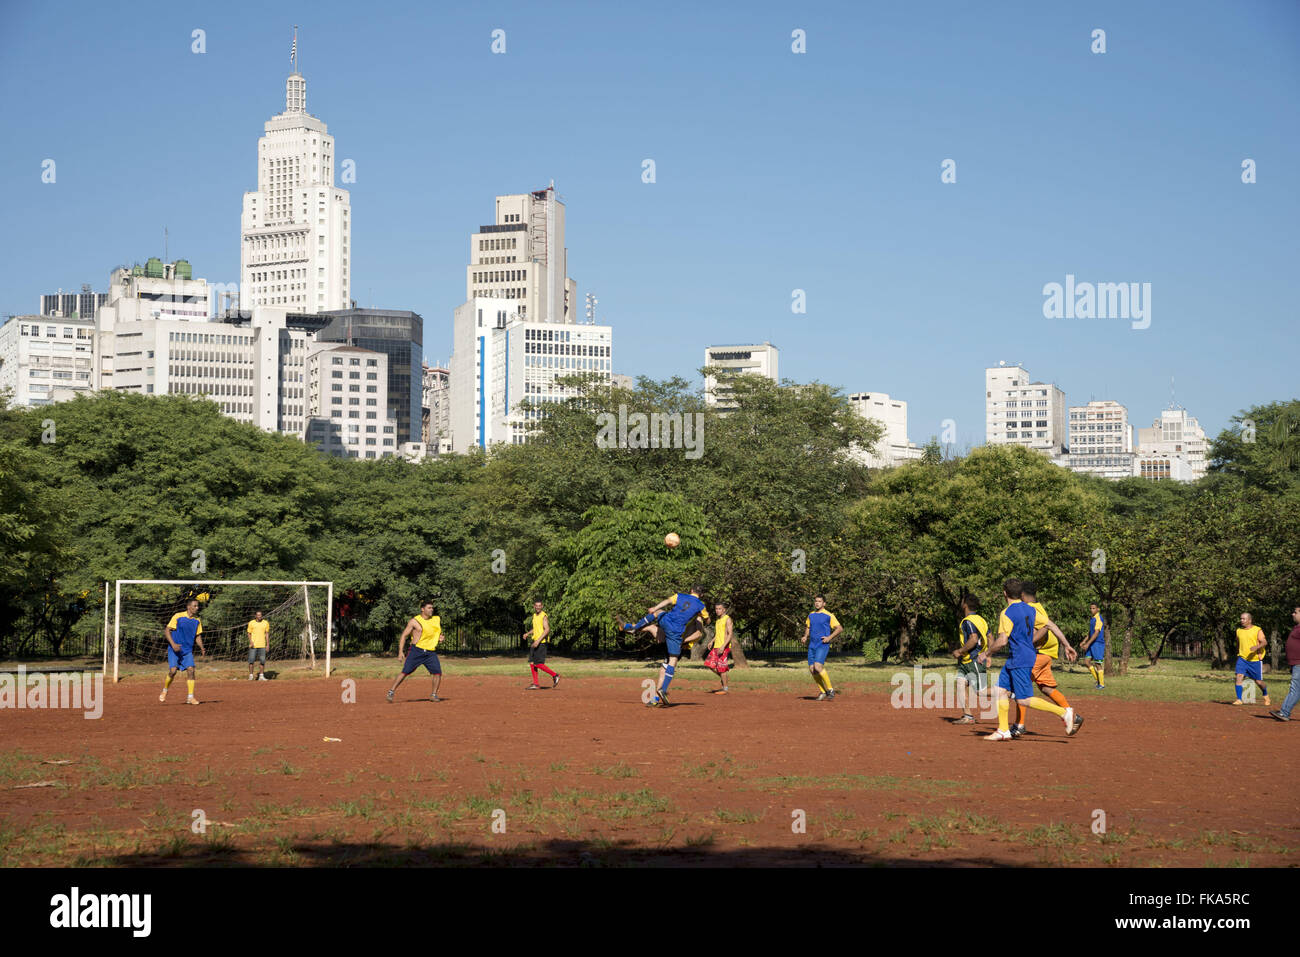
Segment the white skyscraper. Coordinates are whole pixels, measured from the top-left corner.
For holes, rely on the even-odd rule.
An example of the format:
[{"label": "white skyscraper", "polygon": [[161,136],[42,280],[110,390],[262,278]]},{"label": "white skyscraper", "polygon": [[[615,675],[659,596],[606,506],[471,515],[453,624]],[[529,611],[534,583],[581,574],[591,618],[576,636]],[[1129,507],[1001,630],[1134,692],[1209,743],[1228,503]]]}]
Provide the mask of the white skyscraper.
[{"label": "white skyscraper", "polygon": [[464,453],[474,447],[486,448],[498,443],[521,444],[545,414],[544,408],[520,409],[520,402],[526,399],[539,406],[577,396],[578,390],[557,380],[570,375],[595,374],[610,382],[612,357],[612,328],[600,325],[528,322],[512,314],[512,300],[477,298],[455,309],[453,336],[454,349],[450,372],[450,426],[453,451]]},{"label": "white skyscraper", "polygon": [[907,431],[907,403],[883,393],[857,393],[847,396],[852,408],[865,418],[872,419],[884,426],[884,431],[873,450],[859,450],[855,453],[858,459],[870,467],[890,467],[921,458],[924,450],[909,441]]},{"label": "white skyscraper", "polygon": [[471,238],[471,260],[467,268],[466,300],[488,298],[509,300],[511,313],[526,321],[539,322],[573,323],[577,321],[576,283],[567,277],[567,249],[565,245],[565,205],[557,198],[553,183],[547,188],[529,193],[497,196],[495,222],[481,227]]},{"label": "white skyscraper", "polygon": [[727,382],[728,377],[739,374],[760,375],[774,382],[779,382],[779,349],[769,342],[759,344],[710,346],[705,349],[704,366],[719,368],[726,371],[718,377],[705,377],[704,396],[707,404],[728,408],[734,407],[731,397],[731,389]]},{"label": "white skyscraper", "polygon": [[286,82],[286,110],[265,122],[265,135],[258,141],[258,190],[244,194],[242,220],[241,267],[241,309],[270,305],[302,314],[349,307],[350,297],[350,207],[348,191],[334,187],[335,146],[324,122],[306,112],[306,79],[295,69]]},{"label": "white skyscraper", "polygon": [[1148,479],[1170,479],[1180,481],[1196,481],[1206,475],[1207,436],[1195,418],[1188,415],[1185,409],[1175,407],[1163,410],[1151,427],[1138,429],[1138,446],[1134,474]]},{"label": "white skyscraper", "polygon": [[1133,432],[1126,407],[1114,400],[1094,400],[1083,406],[1069,407],[1069,453],[1066,465],[1073,471],[1095,475],[1109,479],[1120,479],[1134,475],[1134,455]]},{"label": "white skyscraper", "polygon": [[1061,456],[1067,443],[1065,394],[1053,384],[1031,383],[1028,372],[1021,367],[1001,365],[986,369],[986,444],[1020,444],[1053,457]]}]

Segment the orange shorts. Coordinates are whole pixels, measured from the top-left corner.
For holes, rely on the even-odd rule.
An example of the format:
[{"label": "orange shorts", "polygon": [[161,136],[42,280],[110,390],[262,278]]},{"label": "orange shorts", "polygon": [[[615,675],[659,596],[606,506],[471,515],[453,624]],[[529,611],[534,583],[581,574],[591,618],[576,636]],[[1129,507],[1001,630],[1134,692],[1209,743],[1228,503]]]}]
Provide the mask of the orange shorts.
[{"label": "orange shorts", "polygon": [[1058,686],[1051,669],[1053,659],[1046,654],[1038,653],[1031,674],[1033,682],[1038,686],[1054,688]]}]

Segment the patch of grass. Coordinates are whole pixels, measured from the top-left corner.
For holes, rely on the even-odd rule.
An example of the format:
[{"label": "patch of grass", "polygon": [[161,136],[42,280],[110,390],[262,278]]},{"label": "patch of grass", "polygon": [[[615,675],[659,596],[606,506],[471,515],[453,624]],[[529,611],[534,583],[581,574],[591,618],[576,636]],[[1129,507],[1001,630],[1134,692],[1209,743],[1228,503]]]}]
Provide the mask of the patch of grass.
[{"label": "patch of grass", "polygon": [[685,845],[689,847],[708,847],[714,845],[716,840],[714,835],[709,833],[698,835],[693,835],[685,837]]},{"label": "patch of grass", "polygon": [[620,762],[621,763],[606,767],[593,766],[592,773],[601,776],[607,776],[619,779],[625,779],[639,776],[640,772],[635,768]]},{"label": "patch of grass", "polygon": [[718,808],[715,813],[720,822],[727,823],[744,824],[756,822],[761,819],[762,815],[758,813],[740,810],[732,810],[724,808]]}]

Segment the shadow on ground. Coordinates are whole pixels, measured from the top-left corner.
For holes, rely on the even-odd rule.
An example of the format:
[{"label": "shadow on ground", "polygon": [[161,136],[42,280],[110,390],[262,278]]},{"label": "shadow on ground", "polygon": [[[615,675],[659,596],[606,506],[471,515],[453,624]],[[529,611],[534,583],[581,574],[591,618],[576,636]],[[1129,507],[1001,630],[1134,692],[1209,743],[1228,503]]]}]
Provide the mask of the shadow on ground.
[{"label": "shadow on ground", "polygon": [[511,848],[495,848],[459,843],[402,846],[378,843],[344,842],[312,844],[299,843],[283,850],[277,860],[268,860],[266,854],[235,848],[214,848],[198,845],[172,853],[135,853],[103,856],[92,862],[101,866],[124,867],[214,866],[247,867],[558,867],[587,868],[702,867],[979,867],[1002,866],[1006,863],[986,857],[956,856],[937,861],[917,861],[864,852],[856,853],[814,844],[799,848],[762,847],[712,850],[705,846],[657,849],[615,843],[554,839]]}]

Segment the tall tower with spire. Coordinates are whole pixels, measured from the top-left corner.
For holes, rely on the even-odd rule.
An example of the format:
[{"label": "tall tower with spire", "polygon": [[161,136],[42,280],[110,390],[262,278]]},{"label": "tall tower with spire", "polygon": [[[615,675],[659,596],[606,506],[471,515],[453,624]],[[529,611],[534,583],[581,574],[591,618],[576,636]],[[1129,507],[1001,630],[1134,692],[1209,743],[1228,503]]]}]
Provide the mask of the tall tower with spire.
[{"label": "tall tower with spire", "polygon": [[292,71],[286,82],[285,110],[264,123],[264,134],[258,141],[258,189],[244,194],[241,224],[241,307],[274,306],[305,313],[348,308],[351,299],[350,199],[348,191],[334,187],[334,141],[323,122],[306,111],[306,80],[298,70],[296,26],[290,60]]}]

